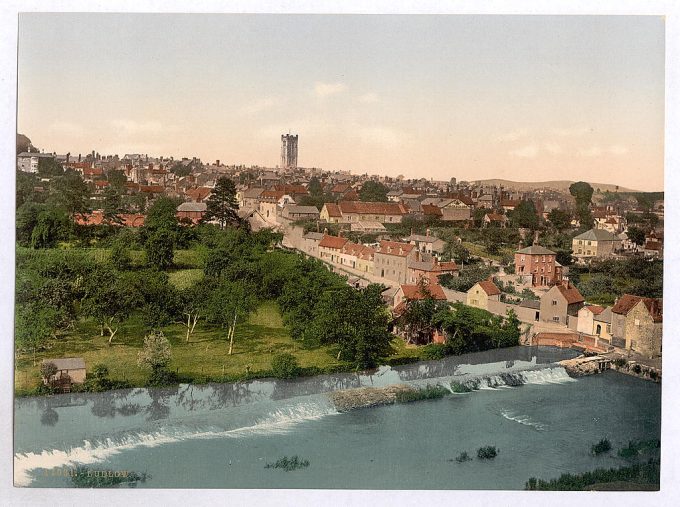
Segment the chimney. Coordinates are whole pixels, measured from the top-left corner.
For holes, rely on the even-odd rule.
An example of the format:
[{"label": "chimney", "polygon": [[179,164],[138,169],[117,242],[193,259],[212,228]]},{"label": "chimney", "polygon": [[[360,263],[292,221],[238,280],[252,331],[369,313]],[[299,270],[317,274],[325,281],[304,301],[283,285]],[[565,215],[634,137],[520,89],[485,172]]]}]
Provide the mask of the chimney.
[{"label": "chimney", "polygon": [[429,227],[428,229],[427,227],[426,232],[426,237],[429,237],[431,232]]},{"label": "chimney", "polygon": [[216,160],[216,164],[215,165],[219,167],[220,165],[220,160],[218,160],[220,159]]},{"label": "chimney", "polygon": [[328,235],[328,228],[324,228],[323,233],[325,234],[323,235]]}]

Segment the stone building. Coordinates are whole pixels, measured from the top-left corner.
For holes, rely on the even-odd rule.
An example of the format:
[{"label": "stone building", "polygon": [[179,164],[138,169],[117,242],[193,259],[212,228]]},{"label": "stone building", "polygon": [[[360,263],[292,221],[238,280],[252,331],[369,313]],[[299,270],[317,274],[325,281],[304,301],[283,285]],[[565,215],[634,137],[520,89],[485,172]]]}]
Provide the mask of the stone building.
[{"label": "stone building", "polygon": [[645,298],[628,294],[624,294],[612,308],[612,345],[634,351],[648,357],[656,357],[661,355],[662,349],[662,323],[663,319],[662,300],[654,298]]}]

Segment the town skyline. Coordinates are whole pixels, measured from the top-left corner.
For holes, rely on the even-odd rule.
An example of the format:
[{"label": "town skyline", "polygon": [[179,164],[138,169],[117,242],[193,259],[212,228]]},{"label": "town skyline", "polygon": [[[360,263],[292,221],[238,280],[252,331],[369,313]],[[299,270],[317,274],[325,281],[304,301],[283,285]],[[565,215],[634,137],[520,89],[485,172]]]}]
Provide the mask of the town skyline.
[{"label": "town skyline", "polygon": [[[196,156],[207,161],[275,167],[279,158],[278,136],[289,131],[300,135],[300,166],[365,174],[476,181],[491,178],[525,181],[565,179],[603,182],[616,173],[615,185],[645,191],[663,189],[664,83],[664,29],[662,17],[626,16],[568,17],[398,16],[128,15],[22,14],[20,26],[18,130],[29,136],[36,146],[58,152],[143,153],[175,157]],[[79,28],[64,34],[57,20]],[[103,49],[107,55],[105,63],[97,59]],[[318,48],[309,47],[308,40],[318,40]],[[144,30],[152,22],[155,30]]]}]

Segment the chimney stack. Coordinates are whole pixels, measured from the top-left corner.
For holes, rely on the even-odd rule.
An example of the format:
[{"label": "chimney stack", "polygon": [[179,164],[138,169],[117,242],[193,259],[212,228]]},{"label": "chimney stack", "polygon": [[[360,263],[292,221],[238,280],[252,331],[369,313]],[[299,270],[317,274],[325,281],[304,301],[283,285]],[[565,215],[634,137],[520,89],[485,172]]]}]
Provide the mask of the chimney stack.
[{"label": "chimney stack", "polygon": [[427,227],[426,232],[426,237],[429,237],[431,232],[429,227],[428,229]]},{"label": "chimney stack", "polygon": [[324,228],[323,233],[325,234],[323,235],[328,235],[328,228]]},{"label": "chimney stack", "polygon": [[79,154],[78,157],[78,161],[80,164],[81,160],[81,154]]}]

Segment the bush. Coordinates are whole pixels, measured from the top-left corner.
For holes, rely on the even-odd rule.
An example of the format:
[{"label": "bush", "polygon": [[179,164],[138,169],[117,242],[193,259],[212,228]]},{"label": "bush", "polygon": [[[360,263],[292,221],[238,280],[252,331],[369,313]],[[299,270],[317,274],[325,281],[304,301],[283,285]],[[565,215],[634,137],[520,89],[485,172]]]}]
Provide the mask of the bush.
[{"label": "bush", "polygon": [[272,372],[275,377],[284,379],[289,378],[293,378],[299,375],[300,372],[300,368],[296,357],[288,353],[282,353],[274,356],[272,360]]},{"label": "bush", "polygon": [[612,447],[610,441],[605,438],[599,441],[598,443],[591,446],[591,452],[593,455],[597,455],[608,452],[610,451]]},{"label": "bush", "polygon": [[639,441],[635,441],[633,440],[629,441],[628,446],[618,450],[618,456],[627,459],[635,458],[644,453],[656,450],[660,448],[660,440]]},{"label": "bush", "polygon": [[[525,490],[559,490],[563,491],[570,490],[576,491],[587,489],[590,485],[615,482],[628,482],[634,485],[653,485],[658,487],[660,480],[660,465],[659,460],[651,460],[645,464],[637,464],[626,467],[606,469],[598,469],[580,474],[563,474],[557,479],[546,480],[531,478],[525,485]],[[630,488],[634,490],[643,488]]]},{"label": "bush", "polygon": [[452,392],[457,393],[464,393],[471,392],[472,388],[469,387],[465,384],[455,381],[451,381],[451,388]]},{"label": "bush", "polygon": [[477,453],[478,459],[492,459],[496,457],[499,452],[495,446],[485,446],[478,449]]},{"label": "bush", "polygon": [[640,374],[642,370],[640,365],[639,364],[635,364],[632,369],[634,373],[639,374]]},{"label": "bush", "polygon": [[422,359],[427,360],[438,360],[443,358],[447,355],[446,352],[446,346],[443,344],[428,344],[421,349],[421,355]]},{"label": "bush", "polygon": [[455,459],[458,463],[462,463],[463,462],[472,460],[472,459],[467,452],[463,451],[465,452],[461,452]]},{"label": "bush", "polygon": [[431,386],[429,385],[422,389],[402,391],[396,392],[396,402],[403,403],[431,399],[436,399],[444,397],[449,391],[445,388],[441,386]]},{"label": "bush", "polygon": [[295,454],[291,459],[286,456],[276,461],[274,464],[267,463],[264,468],[283,468],[286,472],[308,467],[310,463],[308,460],[300,458]]},{"label": "bush", "polygon": [[627,361],[623,358],[616,358],[613,362],[616,367],[621,368],[627,364]]},{"label": "bush", "polygon": [[157,367],[152,369],[151,375],[149,377],[147,381],[147,387],[160,387],[178,384],[180,379],[178,375],[174,372],[167,369],[163,367]]}]

